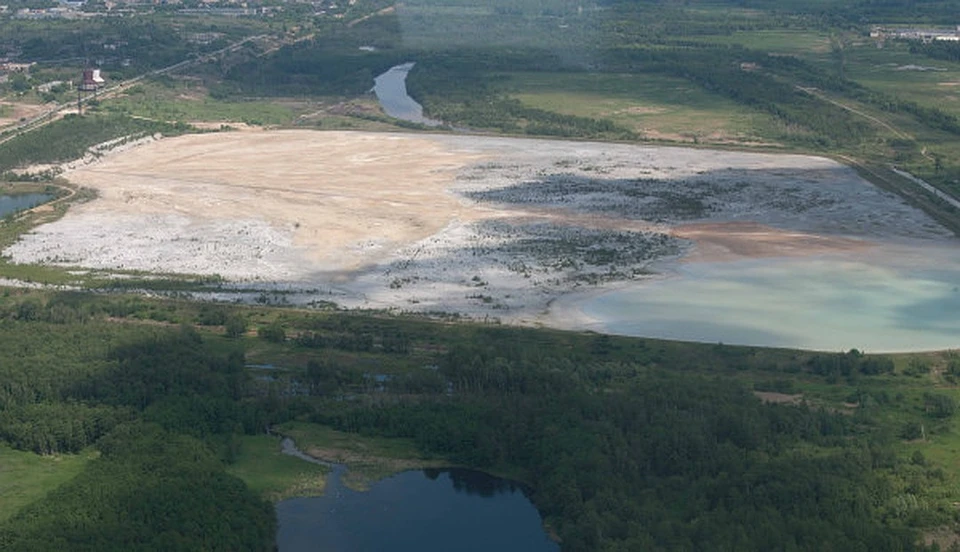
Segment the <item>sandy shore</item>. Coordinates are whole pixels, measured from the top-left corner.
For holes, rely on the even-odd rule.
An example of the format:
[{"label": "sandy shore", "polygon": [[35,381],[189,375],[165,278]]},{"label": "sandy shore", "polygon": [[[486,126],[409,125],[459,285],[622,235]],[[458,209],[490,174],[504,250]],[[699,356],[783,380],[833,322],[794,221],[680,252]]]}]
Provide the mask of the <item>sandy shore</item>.
[{"label": "sandy shore", "polygon": [[824,158],[592,143],[469,136],[300,131],[256,131],[192,135],[147,142],[67,171],[64,176],[76,184],[96,188],[100,198],[72,208],[63,219],[37,228],[3,252],[17,262],[51,264],[96,269],[220,275],[243,288],[304,290],[287,296],[294,301],[332,300],[343,306],[420,311],[443,311],[536,324],[555,297],[607,289],[651,277],[664,263],[857,252],[889,239],[941,240],[949,234],[921,212],[864,181],[850,169]]}]

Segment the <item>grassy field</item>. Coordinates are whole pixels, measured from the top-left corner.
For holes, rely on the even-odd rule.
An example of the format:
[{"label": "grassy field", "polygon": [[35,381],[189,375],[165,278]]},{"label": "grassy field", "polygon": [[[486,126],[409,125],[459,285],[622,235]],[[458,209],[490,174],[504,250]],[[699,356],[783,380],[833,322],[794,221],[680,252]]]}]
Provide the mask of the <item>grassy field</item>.
[{"label": "grassy field", "polygon": [[930,107],[936,107],[954,115],[960,116],[960,63],[928,58],[924,56],[911,54],[906,43],[900,42],[888,42],[883,49],[879,49],[870,40],[849,49],[848,54],[847,76],[852,79],[870,88]]},{"label": "grassy field", "polygon": [[297,496],[316,496],[323,493],[327,471],[323,466],[306,462],[291,456],[282,454],[280,447],[280,438],[268,435],[245,435],[238,438],[241,444],[239,453],[234,462],[227,467],[227,472],[243,480],[253,491],[274,502]]},{"label": "grassy field", "polygon": [[776,134],[774,121],[768,116],[738,105],[731,101],[706,91],[687,80],[663,75],[645,74],[523,73],[510,73],[507,84],[509,95],[532,107],[569,115],[611,120],[619,125],[651,138],[693,142],[769,142]]},{"label": "grassy field", "polygon": [[0,505],[0,521],[4,521],[24,506],[40,498],[47,493],[76,476],[90,460],[96,457],[96,453],[92,451],[74,455],[41,456],[30,452],[14,450],[4,443],[0,442]]},{"label": "grassy field", "polygon": [[189,82],[164,80],[159,82],[148,82],[129,89],[125,95],[104,102],[102,108],[106,111],[120,113],[159,121],[210,122],[239,122],[258,125],[283,125],[292,123],[295,113],[291,108],[274,102],[256,101],[231,102],[218,100],[210,97],[204,88]]},{"label": "grassy field", "polygon": [[772,53],[798,55],[819,54],[829,53],[831,48],[831,36],[823,31],[814,30],[776,29],[772,30],[738,31],[727,35],[709,35],[689,38],[695,41],[713,44],[738,45],[748,48]]},{"label": "grassy field", "polygon": [[370,437],[342,432],[320,425],[301,422],[291,422],[278,427],[279,432],[292,438],[296,441],[298,448],[311,455],[329,461],[346,464],[349,470],[344,477],[344,483],[349,487],[356,490],[365,490],[375,481],[402,471],[432,467],[445,467],[450,465],[441,458],[424,456],[410,440]]}]

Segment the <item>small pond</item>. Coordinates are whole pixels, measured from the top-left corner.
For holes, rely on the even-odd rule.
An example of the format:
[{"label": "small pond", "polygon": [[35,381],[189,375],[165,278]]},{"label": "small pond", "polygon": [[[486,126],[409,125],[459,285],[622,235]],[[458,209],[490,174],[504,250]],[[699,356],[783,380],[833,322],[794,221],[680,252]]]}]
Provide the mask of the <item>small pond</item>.
[{"label": "small pond", "polygon": [[423,116],[423,107],[409,95],[406,86],[406,79],[410,71],[414,66],[415,62],[409,62],[391,68],[375,78],[374,92],[381,106],[387,115],[399,119],[428,126],[440,126],[441,121],[430,119]]},{"label": "small pond", "polygon": [[39,193],[27,193],[21,194],[0,195],[0,217],[4,217],[10,214],[35,207],[51,200],[55,197],[51,194]]},{"label": "small pond", "polygon": [[276,505],[279,527],[277,542],[280,552],[321,551],[342,551],[447,552],[453,550],[467,552],[558,552],[560,547],[546,536],[539,513],[528,499],[523,489],[515,483],[470,470],[454,469],[407,471],[377,482],[367,492],[355,492],[340,484],[343,467],[337,466],[329,479],[325,495],[320,497],[287,499]]}]

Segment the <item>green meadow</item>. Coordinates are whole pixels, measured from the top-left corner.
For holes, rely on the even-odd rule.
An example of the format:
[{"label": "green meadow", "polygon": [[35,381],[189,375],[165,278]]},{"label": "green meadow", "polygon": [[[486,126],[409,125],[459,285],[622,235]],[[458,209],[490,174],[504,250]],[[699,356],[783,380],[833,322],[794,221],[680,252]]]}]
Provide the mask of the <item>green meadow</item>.
[{"label": "green meadow", "polygon": [[89,450],[76,454],[39,455],[32,452],[16,450],[0,441],[0,498],[0,524],[23,507],[41,498],[49,492],[74,478],[90,460],[98,456],[95,451]]}]

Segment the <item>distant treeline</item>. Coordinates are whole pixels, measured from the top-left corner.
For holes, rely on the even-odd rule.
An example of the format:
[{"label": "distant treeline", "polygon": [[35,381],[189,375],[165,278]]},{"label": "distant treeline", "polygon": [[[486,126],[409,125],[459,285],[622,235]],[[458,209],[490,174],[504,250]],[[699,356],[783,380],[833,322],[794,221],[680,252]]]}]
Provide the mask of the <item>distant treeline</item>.
[{"label": "distant treeline", "polygon": [[914,42],[910,44],[910,53],[924,55],[934,59],[938,59],[947,61],[960,62],[960,43],[947,41],[938,41],[927,42]]}]

